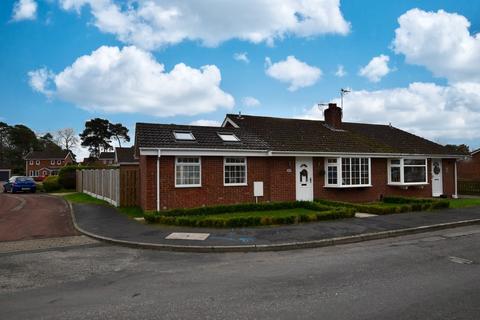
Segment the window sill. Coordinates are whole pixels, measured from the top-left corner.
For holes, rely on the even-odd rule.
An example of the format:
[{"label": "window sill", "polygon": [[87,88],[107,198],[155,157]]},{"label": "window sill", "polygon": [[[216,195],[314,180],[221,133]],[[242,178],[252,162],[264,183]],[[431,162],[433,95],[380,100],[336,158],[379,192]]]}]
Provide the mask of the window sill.
[{"label": "window sill", "polygon": [[423,182],[421,183],[388,183],[388,186],[397,187],[402,187],[419,186],[426,186],[430,184],[428,183]]},{"label": "window sill", "polygon": [[225,187],[229,187],[234,186],[232,187],[239,186],[248,186],[248,184],[246,183],[239,183],[241,184],[235,183],[237,184],[224,184]]},{"label": "window sill", "polygon": [[175,185],[175,188],[197,188],[201,187],[201,185]]},{"label": "window sill", "polygon": [[363,188],[372,187],[372,185],[370,184],[366,185],[333,185],[324,185],[324,188],[335,188],[339,189],[354,188]]}]

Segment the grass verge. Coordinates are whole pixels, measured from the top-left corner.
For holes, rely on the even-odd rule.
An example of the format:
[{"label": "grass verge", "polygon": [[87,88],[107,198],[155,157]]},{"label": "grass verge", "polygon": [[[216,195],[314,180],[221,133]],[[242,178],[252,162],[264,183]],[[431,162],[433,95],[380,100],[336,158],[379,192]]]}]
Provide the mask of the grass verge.
[{"label": "grass verge", "polygon": [[480,198],[463,198],[459,199],[451,199],[449,200],[451,209],[452,208],[462,208],[476,206],[480,206]]},{"label": "grass verge", "polygon": [[[95,198],[91,196],[84,193],[71,193],[73,194],[68,194],[61,196],[66,200],[72,203],[80,203],[91,204],[102,205],[112,207],[109,203],[103,200]],[[116,207],[117,210],[131,218],[142,217],[144,213],[142,209],[138,207]]]}]

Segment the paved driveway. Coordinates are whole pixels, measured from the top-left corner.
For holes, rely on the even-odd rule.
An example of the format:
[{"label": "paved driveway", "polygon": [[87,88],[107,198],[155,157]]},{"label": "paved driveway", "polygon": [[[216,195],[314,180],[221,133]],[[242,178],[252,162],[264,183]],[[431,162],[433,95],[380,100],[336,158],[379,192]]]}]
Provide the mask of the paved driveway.
[{"label": "paved driveway", "polygon": [[63,199],[47,195],[39,194],[2,194],[0,196],[0,241],[10,241],[43,238],[68,236],[79,234],[74,230],[68,206]]}]

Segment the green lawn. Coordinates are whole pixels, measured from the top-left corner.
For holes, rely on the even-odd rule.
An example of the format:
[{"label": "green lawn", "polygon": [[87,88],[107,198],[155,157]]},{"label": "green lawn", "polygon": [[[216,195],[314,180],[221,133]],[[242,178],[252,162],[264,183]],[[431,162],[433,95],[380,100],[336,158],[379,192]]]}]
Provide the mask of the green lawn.
[{"label": "green lawn", "polygon": [[[64,199],[72,203],[82,203],[102,205],[107,206],[111,206],[109,203],[103,200],[95,198],[86,194],[82,193],[75,193],[71,194],[62,195]],[[137,217],[143,217],[143,211],[138,207],[118,207],[117,210],[126,215],[132,218]]]},{"label": "green lawn", "polygon": [[460,199],[451,199],[450,202],[450,208],[461,208],[475,206],[480,206],[480,198],[464,198]]},{"label": "green lawn", "polygon": [[201,215],[183,216],[178,217],[185,218],[197,220],[214,219],[242,218],[257,217],[286,217],[294,215],[309,214],[317,213],[315,211],[302,208],[295,208],[293,209],[276,210],[266,211],[239,212],[226,213],[224,214]]}]

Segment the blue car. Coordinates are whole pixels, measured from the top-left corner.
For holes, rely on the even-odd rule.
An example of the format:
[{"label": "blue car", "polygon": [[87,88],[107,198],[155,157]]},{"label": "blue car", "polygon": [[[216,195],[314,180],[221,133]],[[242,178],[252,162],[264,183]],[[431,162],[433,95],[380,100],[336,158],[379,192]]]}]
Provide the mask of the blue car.
[{"label": "blue car", "polygon": [[34,180],[30,177],[22,176],[14,176],[9,179],[9,180],[3,187],[3,191],[4,193],[9,192],[13,193],[20,192],[30,192],[35,193],[36,191],[36,184]]}]

